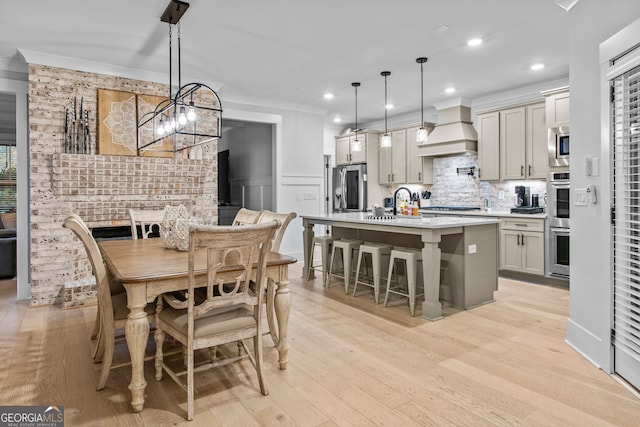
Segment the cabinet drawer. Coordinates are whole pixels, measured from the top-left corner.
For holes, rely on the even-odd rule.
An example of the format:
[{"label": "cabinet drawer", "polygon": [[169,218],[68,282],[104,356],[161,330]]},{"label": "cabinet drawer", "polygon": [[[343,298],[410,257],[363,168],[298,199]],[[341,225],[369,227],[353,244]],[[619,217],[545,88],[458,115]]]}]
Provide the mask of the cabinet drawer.
[{"label": "cabinet drawer", "polygon": [[544,220],[542,219],[511,218],[506,218],[501,220],[501,229],[512,230],[527,231],[544,232]]}]

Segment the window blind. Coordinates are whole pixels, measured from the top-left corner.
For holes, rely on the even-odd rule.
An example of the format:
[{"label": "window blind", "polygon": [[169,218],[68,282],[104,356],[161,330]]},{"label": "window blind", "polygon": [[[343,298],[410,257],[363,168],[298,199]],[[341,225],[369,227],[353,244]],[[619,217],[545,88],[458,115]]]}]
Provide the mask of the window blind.
[{"label": "window blind", "polygon": [[612,95],[613,189],[615,212],[615,221],[613,227],[613,252],[614,296],[613,300],[614,322],[612,333],[612,341],[617,355],[619,351],[624,354],[624,358],[634,360],[640,363],[640,66],[633,68],[611,81]]},{"label": "window blind", "polygon": [[16,208],[16,146],[0,145],[0,213],[7,212]]}]

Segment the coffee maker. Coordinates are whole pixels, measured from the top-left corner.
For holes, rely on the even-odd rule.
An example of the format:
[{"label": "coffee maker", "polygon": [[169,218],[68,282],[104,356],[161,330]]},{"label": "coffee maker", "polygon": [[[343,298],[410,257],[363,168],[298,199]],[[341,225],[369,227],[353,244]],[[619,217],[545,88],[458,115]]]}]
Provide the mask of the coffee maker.
[{"label": "coffee maker", "polygon": [[530,191],[530,187],[524,186],[515,186],[515,207],[529,207],[531,204]]}]

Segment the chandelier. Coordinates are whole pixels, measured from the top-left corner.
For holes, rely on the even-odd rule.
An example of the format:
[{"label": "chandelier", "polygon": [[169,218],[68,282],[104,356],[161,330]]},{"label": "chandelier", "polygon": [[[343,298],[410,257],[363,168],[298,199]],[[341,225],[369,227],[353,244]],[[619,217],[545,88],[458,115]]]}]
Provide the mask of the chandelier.
[{"label": "chandelier", "polygon": [[[179,20],[189,7],[189,3],[177,0],[171,0],[160,19],[169,24],[169,97],[158,104],[155,109],[141,116],[138,122],[138,155],[142,151],[165,152],[178,152],[204,144],[220,137],[221,127],[221,102],[216,92],[205,84],[193,82],[182,85],[181,80],[181,53],[180,44],[181,40]],[[178,81],[178,90],[173,94],[172,26],[177,27]]]}]

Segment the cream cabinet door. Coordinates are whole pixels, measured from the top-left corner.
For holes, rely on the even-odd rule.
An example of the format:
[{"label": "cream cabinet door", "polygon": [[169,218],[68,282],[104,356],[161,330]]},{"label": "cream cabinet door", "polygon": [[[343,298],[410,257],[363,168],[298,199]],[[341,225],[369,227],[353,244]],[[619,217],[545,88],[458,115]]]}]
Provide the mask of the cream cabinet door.
[{"label": "cream cabinet door", "polygon": [[536,232],[522,232],[521,235],[522,261],[522,272],[540,275],[544,275],[544,233]]},{"label": "cream cabinet door", "polygon": [[500,230],[500,259],[499,268],[508,270],[521,271],[522,261],[522,252],[520,246],[520,232],[512,230]]},{"label": "cream cabinet door", "polygon": [[420,128],[418,127],[406,129],[406,141],[407,155],[406,164],[407,170],[406,183],[424,183],[425,179],[423,175],[423,157],[418,155],[418,144],[416,141],[417,132]]},{"label": "cream cabinet door", "polygon": [[388,185],[402,183],[406,183],[406,134],[405,129],[389,132],[391,139],[391,147],[379,147],[379,183],[383,185]]},{"label": "cream cabinet door", "polygon": [[400,130],[391,132],[392,147],[392,179],[394,184],[406,183],[407,178],[406,171],[407,165],[406,161],[407,151],[407,139],[405,130]]},{"label": "cream cabinet door", "polygon": [[570,119],[570,94],[568,90],[567,92],[556,93],[547,97],[546,102],[546,118],[548,127],[552,127],[565,126],[569,125]]},{"label": "cream cabinet door", "polygon": [[499,111],[500,133],[500,176],[502,180],[511,179],[525,179],[525,163],[526,159],[525,140],[525,107],[518,107],[510,109]]},{"label": "cream cabinet door", "polygon": [[478,128],[477,127],[478,137],[479,180],[500,180],[500,141],[499,112],[492,112],[483,114],[477,116]]},{"label": "cream cabinet door", "polygon": [[350,141],[349,135],[344,137],[336,138],[336,165],[340,165],[349,164],[350,160],[350,151],[349,147]]},{"label": "cream cabinet door", "polygon": [[548,171],[548,153],[546,115],[546,107],[544,102],[526,106],[526,156],[527,162],[526,175],[528,179],[546,179]]},{"label": "cream cabinet door", "polygon": [[391,185],[393,181],[392,180],[392,147],[378,147],[378,162],[379,166],[378,171],[378,180],[379,184],[384,185]]}]

